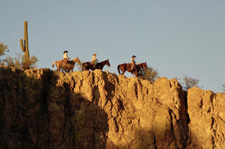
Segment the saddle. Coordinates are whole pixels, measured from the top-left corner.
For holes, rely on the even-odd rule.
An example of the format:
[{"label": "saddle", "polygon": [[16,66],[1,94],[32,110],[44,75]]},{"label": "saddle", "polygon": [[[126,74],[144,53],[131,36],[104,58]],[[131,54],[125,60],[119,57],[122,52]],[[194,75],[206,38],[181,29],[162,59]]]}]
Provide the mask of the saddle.
[{"label": "saddle", "polygon": [[93,68],[97,68],[95,67],[99,64],[96,62],[97,63],[92,62],[93,66]]},{"label": "saddle", "polygon": [[130,64],[131,70],[134,71],[135,71],[136,65],[137,64],[132,65],[134,64]]},{"label": "saddle", "polygon": [[66,64],[72,64],[72,61],[65,59],[63,59],[63,63]]}]

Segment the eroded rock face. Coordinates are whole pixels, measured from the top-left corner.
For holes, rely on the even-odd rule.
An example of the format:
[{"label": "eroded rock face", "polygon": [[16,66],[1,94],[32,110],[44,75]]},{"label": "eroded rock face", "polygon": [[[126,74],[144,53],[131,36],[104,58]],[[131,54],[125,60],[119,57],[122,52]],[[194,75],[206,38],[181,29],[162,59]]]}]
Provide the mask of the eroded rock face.
[{"label": "eroded rock face", "polygon": [[190,148],[225,148],[225,102],[225,94],[218,93],[216,94],[211,91],[204,91],[200,89],[196,88],[193,88],[188,90],[188,111],[190,119],[189,128],[190,133],[189,136],[191,139],[192,143],[190,144]]},{"label": "eroded rock face", "polygon": [[[208,147],[223,147],[224,132],[223,128],[224,122],[223,113],[224,109],[223,104],[224,95],[211,93],[213,96],[207,94],[203,90],[191,89],[188,93],[188,103],[186,94],[176,80],[169,80],[166,78],[157,79],[153,85],[149,81],[143,80],[139,80],[135,77],[127,78],[122,75],[117,75],[97,70],[93,72],[88,71],[68,73],[65,74],[52,71],[48,69],[32,70],[23,71],[0,68],[0,146],[7,148],[110,148],[179,148]],[[211,140],[211,145],[207,146],[205,141]],[[210,122],[200,126],[205,120],[210,120]],[[197,115],[195,113],[203,114],[205,117]],[[208,132],[205,138],[203,132]],[[206,103],[211,103],[211,107]]]}]

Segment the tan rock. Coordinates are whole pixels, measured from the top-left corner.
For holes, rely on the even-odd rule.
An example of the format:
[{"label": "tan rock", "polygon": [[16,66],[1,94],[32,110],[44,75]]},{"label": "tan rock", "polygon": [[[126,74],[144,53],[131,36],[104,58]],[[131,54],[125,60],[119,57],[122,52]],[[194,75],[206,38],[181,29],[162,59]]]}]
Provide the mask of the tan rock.
[{"label": "tan rock", "polygon": [[0,145],[4,148],[110,148],[173,148],[224,148],[224,129],[225,113],[224,94],[215,94],[210,91],[205,91],[195,88],[188,90],[188,98],[180,85],[176,80],[164,78],[159,78],[152,84],[148,81],[144,80],[140,80],[135,77],[128,78],[122,75],[117,75],[97,70],[90,72],[89,71],[68,73],[64,74],[47,69],[33,70],[21,70],[5,68],[0,68]]},{"label": "tan rock", "polygon": [[223,134],[225,133],[225,123],[224,119],[225,119],[224,115],[225,109],[224,105],[225,95],[220,93],[216,94],[211,91],[204,91],[200,89],[196,88],[193,88],[188,90],[188,111],[190,119],[189,128],[190,133],[189,138],[192,138],[192,145],[191,143],[189,147],[191,148],[195,147],[204,148],[224,148],[225,146],[224,140],[225,138]]}]

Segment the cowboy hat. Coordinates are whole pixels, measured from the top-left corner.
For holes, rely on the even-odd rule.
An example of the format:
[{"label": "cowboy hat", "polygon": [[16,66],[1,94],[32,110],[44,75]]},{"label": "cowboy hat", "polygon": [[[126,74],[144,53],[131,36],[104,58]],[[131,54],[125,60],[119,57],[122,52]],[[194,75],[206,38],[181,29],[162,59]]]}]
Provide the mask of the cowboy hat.
[{"label": "cowboy hat", "polygon": [[64,51],[63,53],[68,53],[68,51]]},{"label": "cowboy hat", "polygon": [[132,58],[136,58],[135,54],[134,56],[133,54]]}]

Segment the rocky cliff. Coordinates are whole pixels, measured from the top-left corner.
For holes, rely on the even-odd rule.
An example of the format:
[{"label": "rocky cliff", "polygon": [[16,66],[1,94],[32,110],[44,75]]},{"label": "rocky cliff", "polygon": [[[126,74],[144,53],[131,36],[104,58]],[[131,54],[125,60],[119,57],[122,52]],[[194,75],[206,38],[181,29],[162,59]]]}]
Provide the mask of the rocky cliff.
[{"label": "rocky cliff", "polygon": [[152,84],[145,80],[139,80],[135,77],[127,78],[122,75],[117,75],[96,70],[92,72],[87,71],[81,72],[66,73],[66,74],[55,72],[48,69],[30,70],[21,70],[6,68],[0,68],[0,147],[5,148],[88,148],[105,148],[109,149],[114,148],[132,148],[136,149],[157,148],[225,148],[225,102],[225,94],[215,93],[195,88],[190,89],[187,93],[183,91],[179,83],[175,80],[164,78],[159,78]]}]

